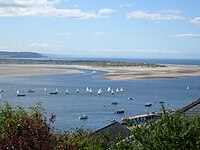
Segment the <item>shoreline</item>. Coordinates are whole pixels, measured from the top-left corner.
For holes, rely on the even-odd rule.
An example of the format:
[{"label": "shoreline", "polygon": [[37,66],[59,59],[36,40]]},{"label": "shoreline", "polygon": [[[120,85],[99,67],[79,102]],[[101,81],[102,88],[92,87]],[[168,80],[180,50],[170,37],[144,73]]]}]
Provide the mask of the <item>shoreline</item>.
[{"label": "shoreline", "polygon": [[107,72],[106,74],[98,76],[95,77],[105,79],[112,80],[141,80],[145,79],[166,78],[185,77],[200,76],[200,66],[182,65],[165,65],[168,67],[141,67],[143,66],[135,67],[102,67],[79,65],[68,65],[42,64],[0,64],[0,76],[21,75],[39,75],[60,74],[79,74],[84,73],[78,69],[82,69],[97,70]]}]

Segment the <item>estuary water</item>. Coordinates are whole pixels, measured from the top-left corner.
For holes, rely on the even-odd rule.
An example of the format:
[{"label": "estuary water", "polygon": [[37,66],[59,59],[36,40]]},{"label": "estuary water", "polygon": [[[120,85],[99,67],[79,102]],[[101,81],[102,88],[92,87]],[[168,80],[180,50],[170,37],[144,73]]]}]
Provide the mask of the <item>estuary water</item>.
[{"label": "estuary water", "polygon": [[[0,88],[4,90],[1,94],[2,97],[0,101],[1,106],[6,100],[14,106],[18,105],[26,107],[33,105],[37,102],[42,102],[43,107],[45,108],[48,116],[52,113],[56,113],[56,120],[54,124],[55,128],[58,128],[64,131],[72,128],[79,127],[98,129],[111,123],[111,120],[114,119],[120,122],[124,116],[133,116],[155,111],[159,111],[161,108],[159,101],[164,101],[165,108],[169,109],[178,109],[186,105],[200,97],[200,77],[187,77],[169,78],[128,81],[114,81],[96,78],[96,76],[106,73],[101,71],[85,70],[83,74],[57,75],[29,75],[7,76],[0,76]],[[109,86],[114,89],[122,87],[124,91],[122,92],[113,94],[107,93],[107,89]],[[19,97],[15,94],[18,89],[27,96],[24,97]],[[125,112],[124,114],[114,114],[114,112],[121,109],[123,108]],[[58,94],[54,95],[50,95],[49,91],[54,91],[56,87],[58,90]],[[85,120],[80,120],[78,116],[87,115],[89,119]],[[152,108],[146,108],[145,105],[147,102],[152,102]],[[86,93],[86,87],[92,88],[92,94]],[[97,92],[100,87],[102,90],[102,95],[98,95]],[[36,92],[30,93],[27,92],[31,88]],[[69,94],[65,94],[65,89],[69,88]],[[118,105],[111,105],[111,102],[118,102]],[[80,92],[79,94],[75,93],[77,88],[79,88]],[[128,100],[129,96],[133,98],[133,100]],[[45,87],[48,92],[43,92]],[[187,90],[186,86],[189,86],[189,90]]]}]

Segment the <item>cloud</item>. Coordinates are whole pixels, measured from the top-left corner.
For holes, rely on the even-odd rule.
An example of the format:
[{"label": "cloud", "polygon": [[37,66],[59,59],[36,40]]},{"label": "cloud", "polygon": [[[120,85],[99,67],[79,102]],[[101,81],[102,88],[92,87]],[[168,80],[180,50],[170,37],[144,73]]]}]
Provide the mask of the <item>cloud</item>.
[{"label": "cloud", "polygon": [[97,32],[93,33],[93,35],[98,36],[104,36],[108,34],[109,33],[101,32]]},{"label": "cloud", "polygon": [[172,20],[184,20],[185,18],[180,15],[180,11],[178,10],[166,10],[162,11],[154,13],[150,13],[142,11],[134,11],[127,14],[126,15],[127,18],[130,19],[142,19],[154,21]]},{"label": "cloud", "polygon": [[104,9],[100,9],[99,12],[100,15],[109,14],[116,12],[116,10],[114,9],[106,8],[102,8]]},{"label": "cloud", "polygon": [[191,20],[190,19],[190,23],[195,24],[200,26],[200,17],[197,17]]},{"label": "cloud", "polygon": [[32,50],[32,48],[35,49],[40,49],[43,48],[41,49],[46,48],[44,49],[51,47],[50,44],[46,43],[37,43],[35,42],[29,45],[31,46],[29,46]]},{"label": "cloud", "polygon": [[200,38],[200,34],[196,34],[189,33],[185,34],[178,34],[173,37],[180,38]]},{"label": "cloud", "polygon": [[79,9],[75,8],[71,9],[63,8],[57,8],[56,5],[57,4],[65,1],[63,0],[50,0],[52,1],[46,0],[11,0],[7,1],[3,0],[0,0],[0,17],[19,17],[30,16],[45,17],[52,18],[50,17],[59,18],[64,18],[83,19],[92,19],[105,18],[109,17],[106,15],[113,13],[114,11],[113,9],[105,8],[101,9],[97,12],[85,12]]}]

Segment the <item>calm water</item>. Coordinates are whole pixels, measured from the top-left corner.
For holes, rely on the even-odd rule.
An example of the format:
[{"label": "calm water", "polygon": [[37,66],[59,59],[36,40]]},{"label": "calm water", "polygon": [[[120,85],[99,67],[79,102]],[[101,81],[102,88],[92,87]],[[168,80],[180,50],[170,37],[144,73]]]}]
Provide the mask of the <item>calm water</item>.
[{"label": "calm water", "polygon": [[[64,130],[76,127],[82,127],[96,129],[100,128],[111,123],[111,118],[120,121],[122,117],[143,114],[149,111],[157,111],[161,108],[158,102],[159,100],[165,101],[165,107],[175,109],[182,107],[194,100],[198,99],[200,96],[200,77],[188,77],[164,79],[136,80],[138,81],[114,81],[94,78],[96,76],[105,73],[98,70],[95,74],[92,70],[84,70],[85,74],[61,75],[37,75],[11,76],[7,77],[3,76],[0,77],[0,86],[4,91],[2,94],[2,99],[0,102],[1,106],[5,100],[10,102],[13,105],[17,105],[28,106],[32,105],[36,102],[42,102],[48,114],[52,113],[56,113],[57,117],[55,123],[55,127]],[[105,92],[109,86],[115,89],[123,86],[124,92],[112,95]],[[17,89],[19,89],[27,95],[24,97],[17,97],[16,94]],[[93,94],[87,94],[85,90],[87,86],[92,88]],[[150,101],[153,105],[148,111],[144,104]],[[59,92],[57,95],[50,95],[48,91],[54,91],[56,87]],[[125,114],[112,114],[122,108],[125,110]],[[78,117],[84,114],[90,117],[86,120],[80,120]],[[29,88],[35,89],[35,93],[26,93]],[[102,95],[97,95],[97,91],[100,87],[103,91]],[[69,88],[69,95],[65,94],[65,89]],[[110,105],[114,101],[118,102],[118,105]],[[75,88],[79,88],[80,92],[78,95]],[[128,100],[128,97],[133,97],[133,100]],[[189,85],[190,89],[186,90],[187,85]],[[47,88],[47,93],[44,92],[44,88]]]}]

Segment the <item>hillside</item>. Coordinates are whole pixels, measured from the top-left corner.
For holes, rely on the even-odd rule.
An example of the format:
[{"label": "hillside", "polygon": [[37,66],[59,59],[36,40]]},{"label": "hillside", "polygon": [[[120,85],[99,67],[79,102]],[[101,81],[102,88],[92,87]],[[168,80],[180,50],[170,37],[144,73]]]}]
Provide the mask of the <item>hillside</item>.
[{"label": "hillside", "polygon": [[0,51],[0,59],[5,59],[16,58],[14,59],[21,58],[41,58],[46,57],[38,53],[34,52],[12,52]]}]

